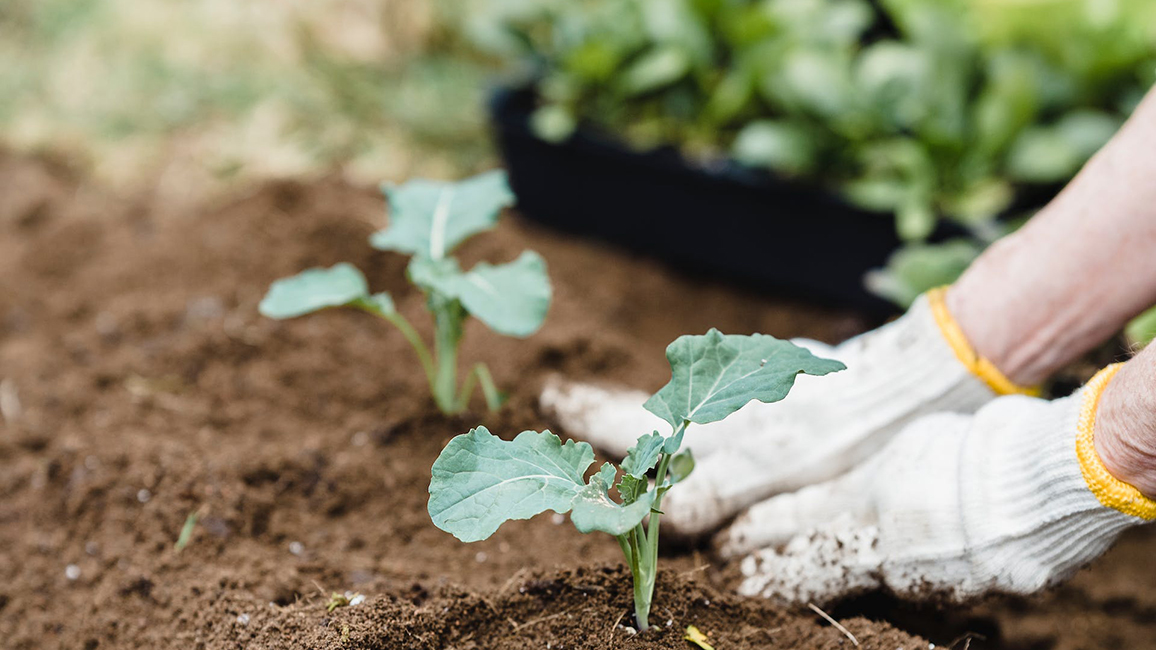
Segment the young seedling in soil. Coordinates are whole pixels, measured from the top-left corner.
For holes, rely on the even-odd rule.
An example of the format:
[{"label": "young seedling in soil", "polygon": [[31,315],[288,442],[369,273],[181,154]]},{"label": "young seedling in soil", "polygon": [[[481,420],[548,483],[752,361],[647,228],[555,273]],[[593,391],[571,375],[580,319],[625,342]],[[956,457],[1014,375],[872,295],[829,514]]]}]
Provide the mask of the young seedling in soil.
[{"label": "young seedling in soil", "polygon": [[350,264],[340,263],[330,268],[313,268],[274,282],[258,308],[264,316],[283,320],[334,307],[353,307],[376,315],[395,325],[413,348],[427,378],[434,401],[443,413],[452,414],[464,411],[476,386],[480,388],[490,410],[498,408],[503,400],[485,364],[475,363],[459,386],[458,353],[465,319],[472,315],[500,334],[523,338],[539,330],[550,304],[552,292],[544,261],[536,252],[526,251],[510,263],[495,265],[482,262],[465,272],[450,254],[456,246],[471,236],[494,227],[502,209],[514,202],[503,171],[492,171],[455,183],[416,179],[399,186],[384,186],[390,209],[390,226],[371,235],[370,242],[374,248],[412,255],[406,277],[424,293],[434,330],[432,350],[397,308],[392,297],[384,292],[371,294],[365,276]]},{"label": "young seedling in soil", "polygon": [[[650,433],[640,436],[618,468],[607,462],[587,480],[584,475],[594,460],[594,450],[588,442],[562,441],[550,431],[523,431],[511,441],[502,440],[481,426],[451,440],[433,464],[428,510],[435,525],[466,543],[486,539],[505,521],[529,518],[546,510],[567,513],[580,532],[602,531],[616,537],[633,576],[635,615],[639,630],[646,630],[655,585],[662,499],[665,493],[690,473],[695,463],[689,450],[680,450],[685,431],[691,425],[720,421],[754,399],[768,404],[785,398],[798,374],[823,375],[845,368],[840,362],[816,357],[800,346],[766,335],[724,335],[714,328],[705,335],[679,337],[665,352],[673,373],[670,382],[645,402],[645,408],[670,424],[671,434]],[[647,474],[657,467],[653,485]]]}]

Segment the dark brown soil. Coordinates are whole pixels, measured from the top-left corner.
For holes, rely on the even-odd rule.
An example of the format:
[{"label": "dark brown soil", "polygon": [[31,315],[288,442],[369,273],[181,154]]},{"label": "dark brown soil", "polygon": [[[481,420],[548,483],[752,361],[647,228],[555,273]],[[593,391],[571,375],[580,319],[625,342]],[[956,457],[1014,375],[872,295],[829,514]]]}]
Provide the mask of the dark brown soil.
[{"label": "dark brown soil", "polygon": [[[695,624],[721,649],[849,647],[851,641],[814,614],[730,595],[725,572],[707,554],[670,550],[654,608],[655,629],[636,636],[628,630],[629,582],[609,537],[579,534],[550,516],[509,524],[485,542],[465,546],[432,526],[425,511],[430,465],[446,439],[481,422],[505,434],[554,424],[537,412],[535,394],[547,373],[560,372],[657,388],[669,374],[661,351],[675,336],[708,328],[838,340],[865,326],[855,319],[676,276],[649,262],[539,231],[512,220],[467,247],[466,258],[504,260],[530,247],[547,257],[557,297],[544,331],[524,342],[497,337],[475,323],[467,329],[464,358],[486,360],[512,400],[500,413],[443,418],[431,408],[415,361],[400,336],[368,315],[336,311],[282,324],[259,318],[254,307],[271,280],[312,265],[351,261],[367,272],[376,288],[391,290],[406,315],[423,324],[420,299],[403,284],[404,258],[372,251],[364,239],[383,219],[379,193],[332,180],[274,183],[190,214],[174,213],[142,196],[112,197],[54,164],[0,156],[0,648],[685,648],[681,630]],[[929,642],[901,632],[888,619],[941,645],[976,631],[971,648],[1156,648],[1156,564],[1150,562],[1152,536],[1142,531],[1065,588],[1031,600],[990,602],[973,609],[917,609],[875,598],[842,605],[836,614],[866,648],[927,648]],[[366,602],[326,612],[330,592],[364,593]],[[191,513],[199,515],[186,549],[173,546]]]}]

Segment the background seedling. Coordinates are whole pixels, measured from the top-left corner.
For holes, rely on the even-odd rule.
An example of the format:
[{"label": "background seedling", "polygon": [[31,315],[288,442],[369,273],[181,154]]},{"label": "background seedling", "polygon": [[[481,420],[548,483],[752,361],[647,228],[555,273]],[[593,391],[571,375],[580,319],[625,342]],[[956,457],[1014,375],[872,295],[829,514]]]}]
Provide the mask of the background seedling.
[{"label": "background seedling", "polygon": [[204,506],[196,510],[192,511],[186,518],[174,547],[177,552],[183,551],[191,541],[198,520],[204,507]]},{"label": "background seedling", "polygon": [[465,319],[472,314],[499,334],[523,338],[540,329],[553,295],[542,257],[529,250],[510,263],[495,265],[483,262],[465,272],[450,254],[456,246],[471,236],[494,227],[502,209],[514,203],[504,172],[492,171],[455,183],[417,179],[400,186],[384,186],[390,209],[390,227],[373,234],[369,242],[376,248],[412,255],[406,277],[424,293],[434,326],[433,345],[429,347],[408,320],[397,311],[393,298],[385,292],[371,294],[365,276],[351,264],[341,263],[329,268],[313,268],[273,283],[260,305],[260,312],[269,318],[286,319],[333,307],[353,307],[376,315],[395,325],[413,348],[427,378],[434,401],[442,412],[449,414],[464,411],[475,388],[480,387],[488,407],[495,410],[503,400],[483,362],[474,365],[459,386],[458,353]]},{"label": "background seedling", "polygon": [[[523,431],[511,441],[502,440],[481,426],[450,440],[433,465],[428,510],[435,525],[466,543],[486,539],[506,520],[527,519],[546,510],[567,513],[580,532],[602,531],[616,537],[633,575],[636,620],[640,630],[646,630],[657,573],[657,556],[663,495],[692,471],[695,462],[689,450],[680,450],[687,426],[720,421],[754,399],[768,404],[785,398],[798,374],[824,375],[845,368],[837,361],[820,358],[791,343],[765,335],[725,335],[713,329],[703,336],[682,336],[666,348],[673,375],[670,382],[645,402],[645,408],[671,425],[670,436],[654,432],[640,436],[618,468],[606,462],[587,480],[584,475],[594,460],[594,450],[587,442],[563,441],[550,431]],[[653,487],[647,474],[657,467]]]}]

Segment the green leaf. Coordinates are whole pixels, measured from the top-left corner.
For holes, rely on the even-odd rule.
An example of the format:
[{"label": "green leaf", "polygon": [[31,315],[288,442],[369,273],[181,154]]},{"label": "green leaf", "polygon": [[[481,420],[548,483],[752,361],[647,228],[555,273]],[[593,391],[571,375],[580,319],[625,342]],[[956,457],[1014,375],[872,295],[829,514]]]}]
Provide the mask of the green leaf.
[{"label": "green leaf", "polygon": [[1125,332],[1127,338],[1132,345],[1139,346],[1147,346],[1152,340],[1156,339],[1156,307],[1153,307],[1131,321],[1126,325]]},{"label": "green leaf", "polygon": [[667,46],[653,50],[645,54],[627,68],[620,80],[622,90],[629,95],[636,95],[652,91],[675,82],[688,73],[690,65],[690,59],[681,49]]},{"label": "green leaf", "polygon": [[966,223],[976,224],[988,222],[1007,209],[1015,197],[1015,192],[1011,184],[1001,179],[987,178],[975,183],[945,200],[945,209],[956,219]]},{"label": "green leaf", "polygon": [[396,306],[391,296],[386,292],[381,292],[358,301],[358,305],[373,313],[383,317],[391,316],[397,313]]},{"label": "green leaf", "polygon": [[1083,161],[1081,153],[1073,142],[1069,141],[1057,127],[1036,127],[1025,129],[1014,142],[1007,156],[1007,172],[1014,179],[1023,181],[1041,183],[1066,181],[1078,170]]},{"label": "green leaf", "polygon": [[412,258],[406,270],[407,276],[410,282],[426,291],[440,293],[449,298],[455,298],[446,294],[445,288],[448,278],[461,275],[460,267],[456,259],[450,257],[436,260],[424,257],[417,256]]},{"label": "green leaf", "polygon": [[597,478],[607,487],[615,485],[615,479],[617,475],[617,471],[613,464],[609,462],[605,462],[591,479]]},{"label": "green leaf", "polygon": [[540,328],[550,305],[552,292],[544,260],[534,251],[524,251],[515,261],[497,266],[482,262],[466,273],[462,273],[453,259],[433,260],[415,257],[409,268],[410,279],[416,284],[450,298],[459,300],[466,310],[498,333],[519,337],[529,336]]},{"label": "green leaf", "polygon": [[649,480],[645,477],[635,477],[629,474],[625,474],[616,487],[622,499],[623,503],[628,505],[635,502],[646,493],[649,487]]},{"label": "green leaf", "polygon": [[552,104],[540,107],[533,112],[530,119],[531,130],[539,138],[547,142],[555,144],[563,142],[571,137],[577,127],[577,122],[573,115],[564,107]]},{"label": "green leaf", "polygon": [[854,204],[865,209],[884,212],[895,210],[905,199],[909,193],[911,182],[902,179],[888,178],[872,178],[868,177],[848,182],[842,188],[844,196]]},{"label": "green leaf", "polygon": [[552,295],[552,291],[544,260],[534,251],[525,251],[513,262],[495,266],[484,262],[477,265],[469,272],[450,280],[450,293],[458,297],[469,312],[498,333],[519,337],[529,336],[540,328],[548,311]]},{"label": "green leaf", "polygon": [[682,336],[668,346],[666,355],[672,369],[672,380],[643,405],[646,409],[670,423],[677,430],[683,422],[708,423],[721,420],[751,401],[774,402],[786,397],[798,374],[823,375],[846,368],[841,362],[816,357],[804,348],[768,335],[725,335],[713,328],[707,334]]},{"label": "green leaf", "polygon": [[938,218],[928,199],[915,192],[904,203],[900,205],[896,213],[896,230],[900,239],[906,242],[917,241],[924,241],[934,231]]},{"label": "green leaf", "polygon": [[[616,502],[609,496],[609,489],[613,483],[613,467],[607,463],[573,499],[572,504],[571,520],[580,532],[586,533],[596,530],[617,536],[623,534],[637,526],[649,513],[654,499],[654,493],[645,493],[637,496],[635,500],[624,505]],[[610,467],[610,481],[606,480],[606,466]]]},{"label": "green leaf", "polygon": [[762,120],[753,122],[742,129],[738,134],[733,145],[732,152],[736,160],[747,165],[767,167],[779,171],[798,174],[808,171],[813,164],[815,155],[814,146],[814,137],[801,125],[783,121]]},{"label": "green leaf", "polygon": [[938,244],[914,244],[905,246],[891,255],[885,268],[871,271],[865,278],[865,284],[870,291],[895,303],[904,308],[908,307],[919,295],[932,288],[953,283],[981,252],[981,247],[971,240],[959,238]]},{"label": "green leaf", "polygon": [[695,467],[696,462],[689,448],[673,456],[668,467],[668,472],[667,476],[671,485],[675,484],[683,480],[689,476]]},{"label": "green leaf", "polygon": [[754,95],[754,85],[751,76],[745,68],[731,69],[721,80],[709,97],[705,112],[716,123],[724,123],[736,117],[751,101]]},{"label": "green leaf", "polygon": [[359,299],[367,298],[369,294],[368,286],[363,274],[349,263],[339,263],[328,269],[312,268],[293,276],[275,281],[259,305],[261,315],[275,319],[285,319],[299,316],[323,309],[346,305]]},{"label": "green leaf", "polygon": [[1062,118],[1056,123],[1055,128],[1061,136],[1078,154],[1083,161],[1089,158],[1108,142],[1117,131],[1121,125],[1119,118],[1110,114],[1094,111],[1073,111]]},{"label": "green leaf", "polygon": [[695,460],[692,455],[690,450],[688,449],[671,457],[668,467],[667,475],[662,485],[656,487],[656,498],[663,495],[676,484],[680,482],[689,476],[695,467]]},{"label": "green leaf", "polygon": [[577,494],[587,488],[582,477],[594,459],[593,449],[588,443],[568,441],[564,444],[551,432],[522,431],[513,441],[504,441],[491,433],[481,425],[468,433],[454,437],[443,450],[433,465],[428,510],[435,525],[466,543],[488,538],[504,521],[529,518],[548,509],[562,514],[568,511]]},{"label": "green leaf", "polygon": [[663,451],[665,440],[657,431],[642,436],[637,440],[636,445],[629,449],[626,456],[622,462],[622,468],[625,473],[636,478],[645,478],[648,471],[655,467]]},{"label": "green leaf", "polygon": [[494,170],[457,182],[450,182],[416,179],[399,186],[387,186],[383,188],[390,206],[390,227],[372,234],[370,241],[374,248],[440,259],[468,237],[493,227],[503,208],[513,204],[514,196],[509,188],[504,170]]},{"label": "green leaf", "polygon": [[632,4],[636,4],[641,11],[642,22],[645,32],[654,43],[676,45],[686,53],[688,59],[701,64],[709,62],[712,48],[712,37],[702,19],[695,11],[691,0],[635,0]]},{"label": "green leaf", "polygon": [[782,69],[764,81],[772,95],[778,95],[780,100],[789,105],[828,118],[838,117],[853,108],[855,91],[850,77],[849,62],[840,54],[830,51],[815,49],[798,49],[790,52],[787,56]]}]

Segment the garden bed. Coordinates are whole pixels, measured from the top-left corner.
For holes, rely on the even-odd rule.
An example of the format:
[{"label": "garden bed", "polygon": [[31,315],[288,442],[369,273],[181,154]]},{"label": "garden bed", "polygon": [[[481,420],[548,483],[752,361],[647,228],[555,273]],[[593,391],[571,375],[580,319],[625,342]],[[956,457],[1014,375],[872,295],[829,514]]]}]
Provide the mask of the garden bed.
[{"label": "garden bed", "polygon": [[[511,403],[496,416],[475,412],[450,420],[435,413],[405,341],[370,315],[338,311],[283,324],[258,317],[255,307],[270,281],[308,266],[350,261],[366,271],[375,287],[393,292],[403,313],[421,323],[421,300],[402,281],[405,258],[371,250],[365,237],[380,224],[384,202],[376,190],[329,181],[272,183],[190,213],[173,213],[141,196],[115,198],[48,163],[0,156],[0,490],[0,639],[4,648],[685,648],[680,630],[693,623],[720,648],[848,648],[851,642],[812,612],[729,595],[735,573],[700,549],[668,549],[654,607],[655,629],[638,637],[628,631],[629,583],[613,539],[575,533],[548,516],[508,524],[486,542],[465,545],[433,527],[425,510],[430,464],[449,438],[480,422],[505,435],[551,422],[537,411],[535,396],[546,374],[557,372],[658,388],[669,376],[662,350],[676,336],[709,328],[837,340],[866,326],[859,319],[673,275],[657,266],[512,221],[466,245],[464,258],[505,261],[527,247],[543,253],[555,283],[556,301],[541,333],[523,342],[494,335],[475,322],[467,328],[463,358],[489,360],[497,382],[511,392]],[[832,610],[865,647],[893,649],[948,645],[973,631],[970,648],[1151,648],[1156,634],[1156,567],[1148,561],[1155,535],[1141,530],[1068,586],[1033,599],[996,599],[973,608],[910,608],[874,596]],[[327,612],[331,592],[365,594],[365,602]],[[187,517],[199,513],[186,549],[173,549]]]}]

